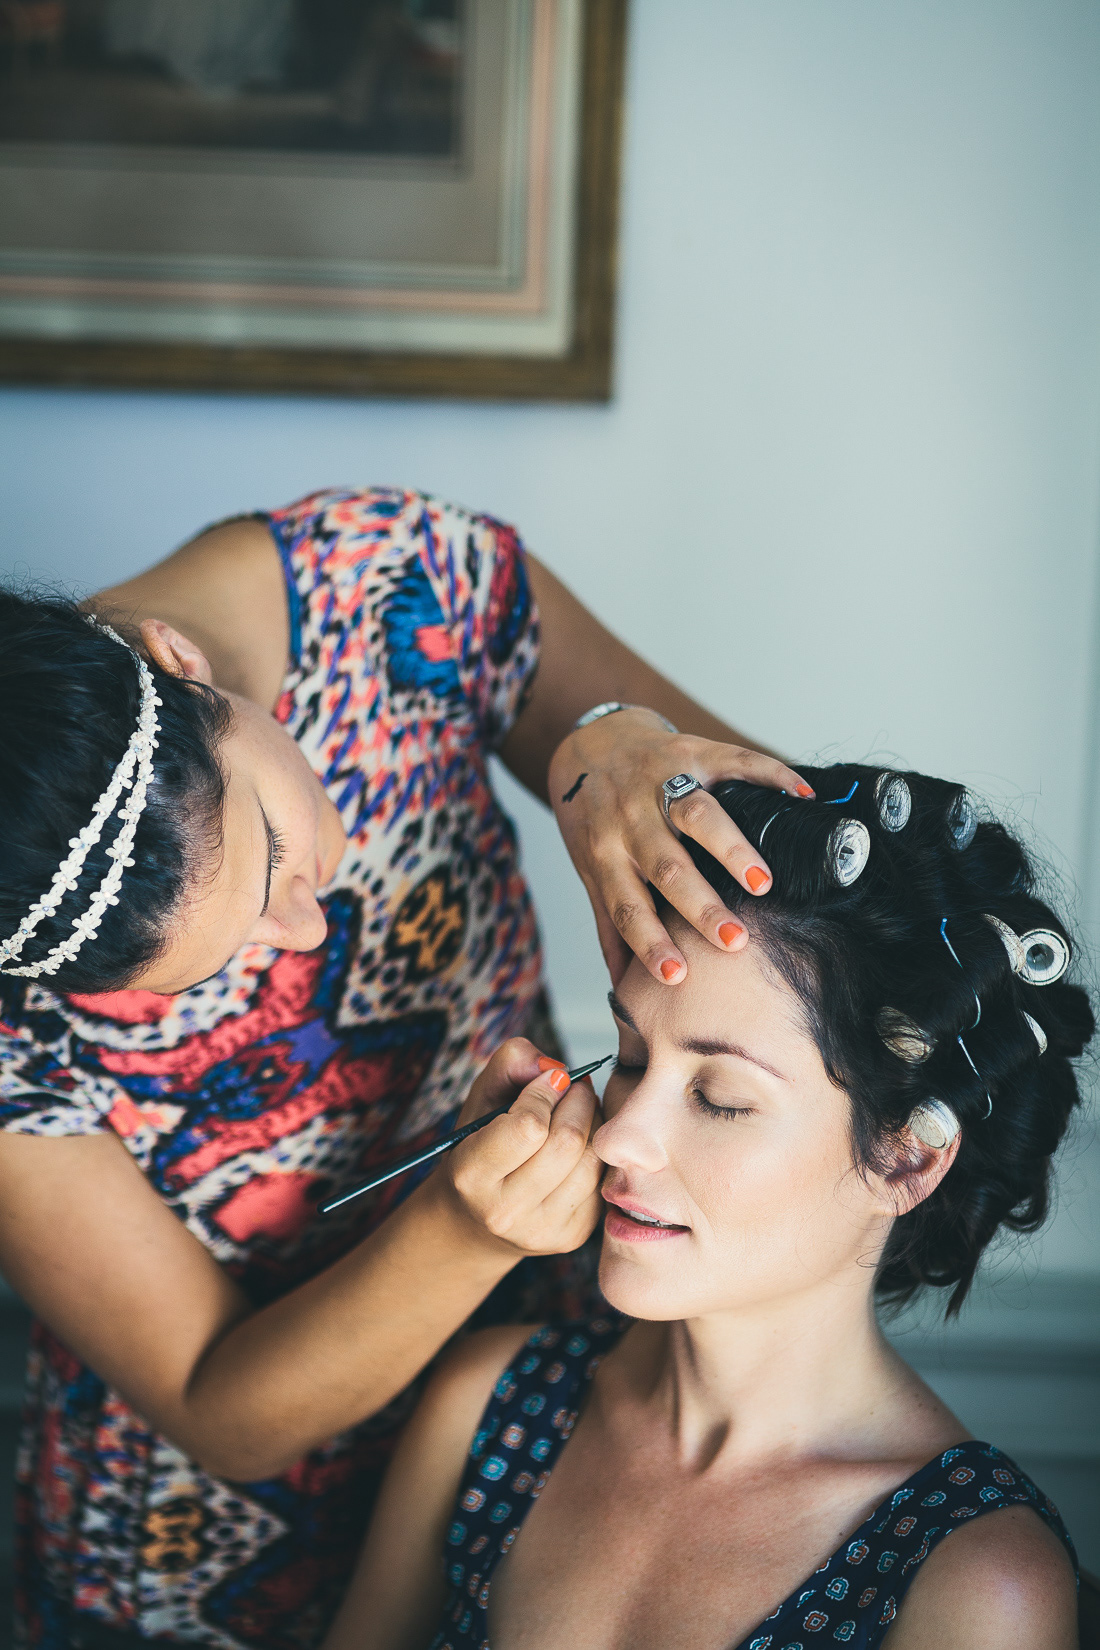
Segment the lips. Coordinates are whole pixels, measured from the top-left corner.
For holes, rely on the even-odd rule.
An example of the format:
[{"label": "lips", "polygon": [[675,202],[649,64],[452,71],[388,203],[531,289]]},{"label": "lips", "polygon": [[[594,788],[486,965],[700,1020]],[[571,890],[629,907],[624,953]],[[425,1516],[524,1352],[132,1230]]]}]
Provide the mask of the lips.
[{"label": "lips", "polygon": [[667,1240],[689,1233],[690,1227],[669,1221],[632,1199],[613,1197],[604,1192],[604,1197],[609,1205],[605,1222],[605,1232],[612,1237],[628,1241],[658,1241]]}]

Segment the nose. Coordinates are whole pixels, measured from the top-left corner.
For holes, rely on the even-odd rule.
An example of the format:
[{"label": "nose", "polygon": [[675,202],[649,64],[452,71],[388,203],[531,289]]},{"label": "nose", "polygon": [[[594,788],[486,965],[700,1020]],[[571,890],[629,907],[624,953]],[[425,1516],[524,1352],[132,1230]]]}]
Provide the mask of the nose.
[{"label": "nose", "polygon": [[592,1144],[597,1156],[610,1167],[654,1174],[667,1167],[669,1160],[662,1138],[661,1121],[663,1109],[658,1096],[643,1079],[618,1109],[595,1133]]},{"label": "nose", "polygon": [[257,926],[252,938],[280,949],[299,951],[315,950],[327,936],[327,920],[312,886],[304,877],[295,876],[279,889],[277,897],[274,891],[269,909]]}]

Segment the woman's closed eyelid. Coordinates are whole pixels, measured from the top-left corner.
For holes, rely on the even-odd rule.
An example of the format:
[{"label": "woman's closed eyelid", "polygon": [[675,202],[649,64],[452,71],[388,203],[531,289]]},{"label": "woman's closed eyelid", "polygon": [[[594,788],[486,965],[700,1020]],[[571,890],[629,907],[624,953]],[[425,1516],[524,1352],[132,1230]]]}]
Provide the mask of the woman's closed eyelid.
[{"label": "woman's closed eyelid", "polygon": [[697,1086],[693,1086],[691,1093],[692,1099],[696,1106],[707,1115],[727,1119],[752,1115],[756,1109],[751,1106],[737,1106],[721,1104],[710,1100]]}]

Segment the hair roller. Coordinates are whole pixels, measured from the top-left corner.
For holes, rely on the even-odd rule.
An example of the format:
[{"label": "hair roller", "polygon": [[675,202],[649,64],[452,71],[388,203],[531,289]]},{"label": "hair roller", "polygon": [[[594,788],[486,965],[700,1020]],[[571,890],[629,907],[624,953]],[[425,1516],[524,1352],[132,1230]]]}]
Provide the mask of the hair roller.
[{"label": "hair roller", "polygon": [[848,818],[840,821],[830,834],[827,847],[827,867],[834,881],[841,887],[848,887],[859,878],[866,866],[870,852],[870,835],[866,826],[859,820]]},{"label": "hair roller", "polygon": [[953,1108],[941,1100],[933,1098],[916,1107],[910,1115],[907,1124],[909,1131],[924,1144],[934,1150],[945,1149],[961,1131],[961,1125]]},{"label": "hair roller", "polygon": [[947,824],[950,838],[955,849],[961,851],[970,847],[977,831],[978,819],[977,811],[969,792],[964,789],[956,797],[949,810]]},{"label": "hair roller", "polygon": [[900,832],[908,824],[912,809],[912,798],[908,784],[902,775],[884,772],[876,780],[874,794],[880,821],[884,829],[892,833]]}]

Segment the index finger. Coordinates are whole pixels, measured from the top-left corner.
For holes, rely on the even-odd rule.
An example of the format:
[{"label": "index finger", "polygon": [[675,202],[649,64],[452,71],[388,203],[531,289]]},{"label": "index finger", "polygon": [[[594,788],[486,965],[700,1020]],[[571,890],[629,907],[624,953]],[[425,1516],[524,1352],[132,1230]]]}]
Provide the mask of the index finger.
[{"label": "index finger", "polygon": [[697,774],[709,786],[723,779],[740,779],[759,786],[785,792],[797,798],[812,798],[816,793],[800,774],[777,758],[768,753],[747,747],[723,746],[707,741],[714,753],[728,752],[728,759],[704,760]]},{"label": "index finger", "polygon": [[477,1155],[481,1166],[493,1179],[502,1180],[527,1163],[545,1144],[550,1136],[552,1120],[563,1095],[570,1087],[567,1072],[559,1063],[547,1060],[545,1069],[523,1088],[508,1111],[457,1147],[455,1155]]}]

